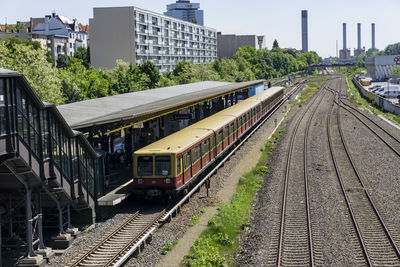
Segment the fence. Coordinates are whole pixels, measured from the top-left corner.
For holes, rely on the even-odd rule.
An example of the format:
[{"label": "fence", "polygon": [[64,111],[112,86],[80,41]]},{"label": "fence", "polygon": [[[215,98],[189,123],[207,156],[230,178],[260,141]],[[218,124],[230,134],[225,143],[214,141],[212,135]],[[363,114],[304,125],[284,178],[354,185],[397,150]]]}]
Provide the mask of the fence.
[{"label": "fence", "polygon": [[392,113],[396,115],[400,115],[400,106],[392,103],[392,102],[384,98],[372,93],[364,88],[359,82],[358,80],[358,76],[357,76],[352,79],[354,84],[359,90],[362,96],[367,99],[380,108],[381,108],[385,111]]}]

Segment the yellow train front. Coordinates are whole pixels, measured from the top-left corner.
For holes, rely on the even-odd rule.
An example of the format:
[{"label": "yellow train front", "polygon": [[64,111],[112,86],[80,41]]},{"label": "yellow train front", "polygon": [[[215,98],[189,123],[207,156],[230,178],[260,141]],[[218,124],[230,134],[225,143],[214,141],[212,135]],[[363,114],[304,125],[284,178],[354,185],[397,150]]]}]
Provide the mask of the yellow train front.
[{"label": "yellow train front", "polygon": [[136,196],[152,197],[167,196],[174,196],[196,182],[198,175],[213,162],[223,155],[236,141],[248,131],[283,98],[283,89],[280,87],[274,87],[247,99],[237,104],[200,121],[179,131],[134,152],[133,158],[134,192]]}]

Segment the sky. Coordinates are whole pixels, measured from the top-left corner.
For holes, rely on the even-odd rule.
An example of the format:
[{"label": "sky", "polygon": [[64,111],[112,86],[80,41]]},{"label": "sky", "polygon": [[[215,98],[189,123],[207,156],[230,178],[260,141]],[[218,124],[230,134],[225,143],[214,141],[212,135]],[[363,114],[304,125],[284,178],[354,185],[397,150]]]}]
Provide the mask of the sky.
[{"label": "sky", "polygon": [[[204,11],[205,26],[214,28],[224,34],[252,34],[265,36],[267,48],[271,48],[274,39],[277,39],[281,48],[292,48],[301,49],[301,10],[308,9],[308,26],[309,50],[316,51],[321,57],[336,56],[336,39],[339,43],[339,49],[342,48],[342,23],[347,22],[347,47],[353,49],[357,47],[357,22],[362,23],[362,45],[369,49],[371,45],[371,23],[376,23],[376,45],[377,49],[383,49],[389,44],[400,42],[400,31],[399,22],[400,0],[394,0],[249,0],[245,1],[233,0],[191,0],[199,4]],[[18,21],[28,21],[30,17],[41,17],[54,11],[58,14],[77,19],[83,24],[87,24],[89,18],[93,16],[93,7],[124,6],[134,6],[160,13],[166,12],[166,5],[176,0],[73,0],[64,1],[50,0],[19,0],[17,1],[8,1],[0,7],[0,24],[4,24],[7,18],[9,24]]]}]

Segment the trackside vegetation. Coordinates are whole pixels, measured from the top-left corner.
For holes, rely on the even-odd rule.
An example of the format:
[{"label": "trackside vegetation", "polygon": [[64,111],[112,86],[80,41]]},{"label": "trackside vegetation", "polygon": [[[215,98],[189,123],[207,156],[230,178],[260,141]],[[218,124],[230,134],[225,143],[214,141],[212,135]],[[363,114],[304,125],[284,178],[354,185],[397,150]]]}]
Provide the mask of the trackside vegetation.
[{"label": "trackside vegetation", "polygon": [[316,93],[327,80],[330,76],[312,76],[307,82],[306,88],[304,89],[303,89],[296,102],[294,102],[294,105],[299,105],[297,106],[301,107]]},{"label": "trackside vegetation", "polygon": [[279,141],[285,129],[286,121],[265,144],[261,149],[262,154],[255,168],[249,172],[243,175],[238,184],[234,195],[229,203],[218,206],[218,213],[212,217],[208,223],[208,227],[203,232],[195,241],[190,254],[185,256],[183,263],[186,266],[235,266],[235,256],[240,247],[238,241],[238,236],[249,224],[249,217],[252,210],[252,205],[257,191],[261,186],[263,182],[263,177],[268,170],[266,164],[273,149]]}]

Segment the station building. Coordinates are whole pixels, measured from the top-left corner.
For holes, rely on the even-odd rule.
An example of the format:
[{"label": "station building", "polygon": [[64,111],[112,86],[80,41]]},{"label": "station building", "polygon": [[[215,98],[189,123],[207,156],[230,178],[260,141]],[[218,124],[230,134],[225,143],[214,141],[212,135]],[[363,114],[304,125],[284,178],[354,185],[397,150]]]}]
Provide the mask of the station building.
[{"label": "station building", "polygon": [[214,61],[217,56],[217,41],[216,30],[214,29],[174,18],[131,6],[133,7],[121,7],[93,8],[93,18],[89,20],[91,32],[90,49],[91,57],[91,61],[94,67],[112,68],[116,66],[116,61],[119,59],[132,64],[141,64],[147,61],[153,62],[161,73],[172,71],[174,67],[178,62],[183,60],[192,62],[196,64],[209,63]]},{"label": "station building", "polygon": [[10,265],[18,261],[18,266],[44,266],[46,259],[54,254],[51,248],[66,249],[79,232],[72,223],[82,223],[87,224],[93,222],[101,207],[116,205],[130,194],[130,183],[132,176],[130,155],[137,149],[238,102],[264,89],[264,80],[239,83],[205,82],[162,88],[107,97],[64,105],[58,107],[41,101],[23,75],[12,71],[0,69],[0,253],[0,265]]}]

